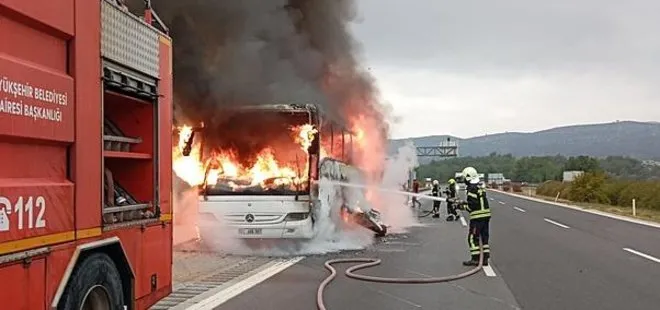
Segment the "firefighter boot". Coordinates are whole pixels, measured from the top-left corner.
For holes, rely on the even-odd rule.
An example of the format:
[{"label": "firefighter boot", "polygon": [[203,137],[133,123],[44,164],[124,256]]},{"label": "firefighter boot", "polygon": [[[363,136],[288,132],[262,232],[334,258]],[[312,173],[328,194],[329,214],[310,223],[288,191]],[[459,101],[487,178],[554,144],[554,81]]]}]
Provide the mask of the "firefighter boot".
[{"label": "firefighter boot", "polygon": [[464,261],[463,264],[465,266],[477,266],[479,265],[479,261],[480,255],[478,254],[474,255],[471,255],[471,259],[468,261]]},{"label": "firefighter boot", "polygon": [[434,218],[439,218],[440,214],[439,213],[439,207],[435,206],[434,206],[432,210],[433,215],[431,216]]}]

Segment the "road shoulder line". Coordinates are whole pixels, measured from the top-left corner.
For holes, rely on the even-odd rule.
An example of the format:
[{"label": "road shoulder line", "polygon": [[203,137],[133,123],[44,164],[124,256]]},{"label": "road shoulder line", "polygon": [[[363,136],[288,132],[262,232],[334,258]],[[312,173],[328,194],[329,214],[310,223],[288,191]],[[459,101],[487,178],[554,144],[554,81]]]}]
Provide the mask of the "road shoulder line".
[{"label": "road shoulder line", "polygon": [[303,256],[293,258],[274,262],[268,264],[264,268],[260,268],[256,270],[250,275],[236,282],[229,286],[215,292],[211,295],[200,301],[186,308],[186,310],[211,310],[221,305],[232,298],[242,293],[282,271],[295,264],[305,258]]},{"label": "road shoulder line", "polygon": [[482,267],[483,271],[485,272],[486,276],[491,277],[496,277],[496,273],[494,271],[492,267],[489,262],[489,265],[485,266]]},{"label": "road shoulder line", "polygon": [[526,199],[532,201],[553,205],[584,212],[611,218],[619,220],[637,224],[656,228],[660,228],[660,224],[655,223],[648,221],[637,219],[632,218],[609,213],[597,210],[588,209],[562,203],[554,202],[541,199],[512,193],[504,192],[499,190],[489,189],[495,192],[519,198]]}]

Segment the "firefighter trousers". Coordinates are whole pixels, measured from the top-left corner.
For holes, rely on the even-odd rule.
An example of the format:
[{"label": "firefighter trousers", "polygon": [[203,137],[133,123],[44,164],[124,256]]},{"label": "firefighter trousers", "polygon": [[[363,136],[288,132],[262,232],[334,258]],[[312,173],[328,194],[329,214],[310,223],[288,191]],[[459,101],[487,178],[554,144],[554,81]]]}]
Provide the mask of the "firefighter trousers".
[{"label": "firefighter trousers", "polygon": [[468,244],[471,256],[472,261],[478,261],[480,253],[479,240],[481,239],[483,247],[484,253],[484,261],[486,262],[490,256],[489,241],[489,224],[490,218],[483,218],[479,219],[470,220],[469,225]]},{"label": "firefighter trousers", "polygon": [[457,210],[455,205],[452,203],[448,201],[447,204],[447,214],[450,215],[458,216]]},{"label": "firefighter trousers", "polygon": [[438,201],[435,201],[434,199],[433,204],[433,209],[432,209],[435,214],[439,213],[440,203],[442,202]]}]

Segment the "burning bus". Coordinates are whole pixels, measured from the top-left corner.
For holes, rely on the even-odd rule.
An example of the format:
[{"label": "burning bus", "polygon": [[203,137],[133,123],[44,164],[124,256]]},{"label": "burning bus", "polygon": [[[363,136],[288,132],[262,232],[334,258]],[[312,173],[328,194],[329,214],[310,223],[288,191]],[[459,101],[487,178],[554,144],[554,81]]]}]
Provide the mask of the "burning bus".
[{"label": "burning bus", "polygon": [[[345,166],[351,162],[353,136],[348,130],[321,118],[318,109],[312,105],[265,105],[238,108],[231,111],[220,120],[197,128],[186,127],[180,130],[180,151],[186,158],[175,163],[175,172],[189,184],[198,187],[200,196],[199,213],[204,220],[200,228],[201,232],[213,230],[214,221],[222,222],[225,227],[229,227],[234,237],[251,239],[255,238],[264,239],[282,238],[291,239],[308,239],[314,236],[315,207],[319,204],[318,181],[322,165],[330,160],[340,162]],[[377,217],[377,211],[368,208],[369,212],[352,212],[363,226],[381,234],[384,227]],[[341,174],[326,174],[326,176],[342,179]]]}]

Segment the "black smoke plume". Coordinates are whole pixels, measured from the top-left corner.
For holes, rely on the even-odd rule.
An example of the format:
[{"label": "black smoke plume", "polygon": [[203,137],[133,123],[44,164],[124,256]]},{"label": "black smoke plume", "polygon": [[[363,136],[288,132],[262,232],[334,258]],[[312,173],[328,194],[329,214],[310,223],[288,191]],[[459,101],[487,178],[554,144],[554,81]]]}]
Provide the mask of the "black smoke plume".
[{"label": "black smoke plume", "polygon": [[386,137],[387,127],[383,110],[371,77],[359,64],[355,57],[358,46],[349,33],[349,23],[357,16],[354,0],[152,0],[153,8],[168,27],[173,38],[175,103],[178,116],[190,121],[212,123],[219,120],[226,110],[236,106],[281,103],[316,103],[328,117],[351,128],[351,117],[361,115],[378,124],[378,136]]}]

